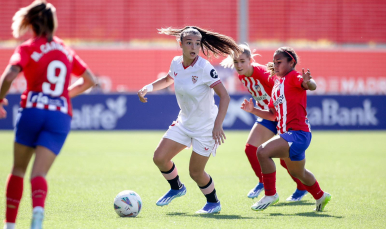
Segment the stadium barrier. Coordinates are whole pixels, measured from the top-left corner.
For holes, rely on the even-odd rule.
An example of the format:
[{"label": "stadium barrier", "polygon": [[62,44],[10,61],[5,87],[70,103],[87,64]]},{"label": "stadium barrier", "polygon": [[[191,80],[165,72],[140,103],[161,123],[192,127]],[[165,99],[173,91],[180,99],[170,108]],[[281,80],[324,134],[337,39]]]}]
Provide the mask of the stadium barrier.
[{"label": "stadium barrier", "polygon": [[[148,95],[148,104],[141,103],[136,94],[89,94],[79,96],[73,99],[73,118],[71,126],[73,130],[166,130],[171,123],[176,119],[179,109],[175,96],[171,94]],[[308,97],[308,117],[310,121],[312,130],[386,130],[386,122],[384,118],[386,115],[385,97],[376,95],[368,96],[325,96],[313,95]],[[224,129],[243,130],[247,130],[251,128],[257,118],[239,108],[244,98],[251,97],[247,95],[231,95],[231,100],[227,114],[223,124]],[[20,95],[12,94],[6,97],[9,101],[9,105],[5,107],[8,113],[7,119],[0,120],[0,129],[13,129],[14,125],[16,121],[19,108]],[[218,96],[214,98],[218,103]]]}]

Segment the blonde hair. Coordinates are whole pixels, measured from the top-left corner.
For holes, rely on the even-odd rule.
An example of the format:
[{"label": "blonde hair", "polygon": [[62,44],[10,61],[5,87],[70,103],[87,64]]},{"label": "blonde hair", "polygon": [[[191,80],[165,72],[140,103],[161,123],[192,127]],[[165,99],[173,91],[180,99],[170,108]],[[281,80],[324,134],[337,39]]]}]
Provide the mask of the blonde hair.
[{"label": "blonde hair", "polygon": [[194,26],[187,26],[180,29],[175,29],[170,27],[165,29],[164,28],[158,29],[159,34],[163,34],[170,35],[177,37],[177,41],[182,41],[183,38],[188,35],[196,35],[201,37],[201,48],[204,55],[210,58],[212,55],[217,58],[220,55],[233,55],[233,53],[239,54],[242,53],[242,50],[232,38],[230,37]]},{"label": "blonde hair", "polygon": [[23,35],[31,28],[37,36],[46,35],[55,31],[57,27],[56,8],[52,4],[48,3],[44,0],[35,0],[34,2],[27,6],[19,9],[13,17],[13,22],[11,27],[13,31],[13,35],[16,39]]},{"label": "blonde hair", "polygon": [[255,54],[256,50],[255,48],[253,51],[252,51],[247,43],[243,44],[239,44],[239,47],[244,51],[239,55],[237,56],[233,55],[229,55],[219,64],[225,68],[234,68],[234,59],[239,57],[240,55],[245,54],[248,59],[251,59],[251,62],[254,63],[256,62],[254,58],[256,56],[260,56],[260,54]]}]

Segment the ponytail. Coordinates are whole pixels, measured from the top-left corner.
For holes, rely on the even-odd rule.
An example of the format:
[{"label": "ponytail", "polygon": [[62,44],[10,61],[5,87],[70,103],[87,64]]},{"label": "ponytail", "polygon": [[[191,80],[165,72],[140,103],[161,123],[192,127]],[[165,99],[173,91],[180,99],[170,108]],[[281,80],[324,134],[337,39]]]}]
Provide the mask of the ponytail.
[{"label": "ponytail", "polygon": [[188,35],[196,35],[201,36],[201,48],[204,55],[210,58],[212,55],[217,58],[220,55],[240,55],[243,51],[232,38],[224,35],[206,30],[198,27],[191,26],[187,26],[181,29],[174,29],[170,27],[165,29],[158,29],[159,33],[162,34],[171,35],[177,37],[177,41],[181,42],[184,37]]},{"label": "ponytail", "polygon": [[[256,62],[254,58],[256,56],[260,56],[260,54],[255,54],[256,50],[255,49],[252,51],[247,43],[243,44],[239,44],[239,47],[244,51],[239,55],[244,54],[245,54],[247,58],[251,60],[251,63],[255,63]],[[229,55],[219,64],[225,68],[234,68],[234,59],[239,57],[240,56]]]},{"label": "ponytail", "polygon": [[57,26],[57,20],[55,15],[56,11],[55,7],[52,4],[48,3],[44,0],[36,0],[28,6],[25,7],[16,12],[13,18],[12,28],[14,37],[17,38],[21,37],[23,35],[31,28],[37,36],[48,35],[46,34],[51,34],[56,30]]}]

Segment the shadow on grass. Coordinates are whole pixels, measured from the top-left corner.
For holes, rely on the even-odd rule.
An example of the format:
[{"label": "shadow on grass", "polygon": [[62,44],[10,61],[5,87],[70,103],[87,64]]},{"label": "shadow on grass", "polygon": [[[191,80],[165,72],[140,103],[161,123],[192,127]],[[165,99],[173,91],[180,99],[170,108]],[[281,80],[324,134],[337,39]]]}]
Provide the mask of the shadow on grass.
[{"label": "shadow on grass", "polygon": [[345,218],[342,216],[335,216],[329,215],[324,212],[302,212],[298,213],[292,214],[272,213],[268,214],[271,216],[292,216],[290,217],[297,216],[313,217],[317,217],[336,218],[340,219],[341,218]]},{"label": "shadow on grass", "polygon": [[177,212],[170,212],[172,213],[167,213],[167,215],[172,216],[177,216],[194,217],[208,218],[223,219],[256,219],[253,217],[246,217],[239,215],[233,215],[215,214],[192,214]]},{"label": "shadow on grass", "polygon": [[280,202],[274,205],[275,206],[292,206],[307,205],[315,205],[315,203],[308,202],[304,201],[298,201],[294,202]]}]

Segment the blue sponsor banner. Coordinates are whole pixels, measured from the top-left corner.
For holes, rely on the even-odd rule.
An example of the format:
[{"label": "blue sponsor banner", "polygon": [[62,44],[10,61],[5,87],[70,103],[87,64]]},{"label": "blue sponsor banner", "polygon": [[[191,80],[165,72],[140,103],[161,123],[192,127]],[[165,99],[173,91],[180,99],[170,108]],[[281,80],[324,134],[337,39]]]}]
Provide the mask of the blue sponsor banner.
[{"label": "blue sponsor banner", "polygon": [[[171,123],[178,117],[179,109],[175,95],[166,94],[148,95],[148,103],[141,103],[136,95],[128,94],[92,94],[78,96],[72,100],[73,106],[73,111],[72,130],[166,130]],[[308,117],[310,121],[312,130],[386,130],[386,96],[308,96]],[[232,95],[227,115],[224,121],[224,129],[243,129],[250,130],[257,118],[252,115],[241,110],[240,106],[244,98],[251,98],[247,95]],[[8,95],[9,105],[5,107],[8,114],[6,119],[0,120],[0,129],[13,129],[19,107],[20,95]],[[218,97],[215,97],[216,103],[218,103]]]}]

